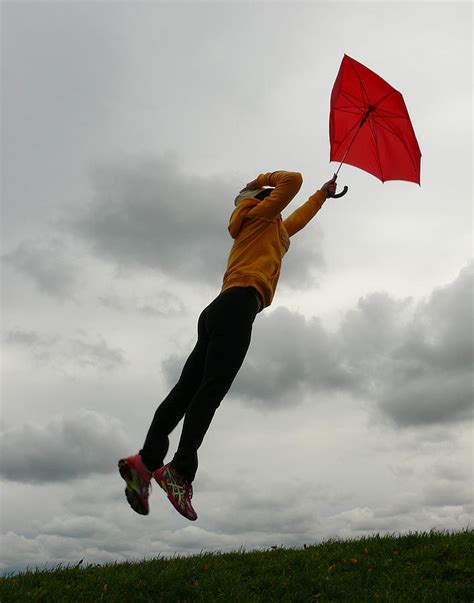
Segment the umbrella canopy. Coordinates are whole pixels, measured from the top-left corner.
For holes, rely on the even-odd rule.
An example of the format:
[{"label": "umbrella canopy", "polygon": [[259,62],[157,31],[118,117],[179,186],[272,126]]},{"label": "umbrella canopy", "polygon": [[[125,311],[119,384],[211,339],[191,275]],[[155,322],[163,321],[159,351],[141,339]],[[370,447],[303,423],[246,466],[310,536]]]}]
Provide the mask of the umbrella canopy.
[{"label": "umbrella canopy", "polygon": [[338,161],[347,163],[368,172],[384,182],[390,180],[403,180],[420,184],[420,166],[421,154],[411,121],[402,95],[378,75],[360,63],[345,54],[331,93],[330,114],[330,161]]}]

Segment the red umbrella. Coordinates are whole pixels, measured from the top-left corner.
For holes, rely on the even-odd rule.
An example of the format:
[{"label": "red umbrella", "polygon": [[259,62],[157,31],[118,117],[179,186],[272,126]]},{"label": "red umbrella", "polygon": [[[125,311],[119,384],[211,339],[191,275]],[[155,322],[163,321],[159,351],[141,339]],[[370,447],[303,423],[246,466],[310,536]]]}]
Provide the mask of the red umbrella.
[{"label": "red umbrella", "polygon": [[[341,161],[335,176],[344,162],[369,172],[383,182],[390,180],[403,180],[420,184],[420,163],[421,153],[402,94],[396,90],[378,75],[360,63],[345,54],[331,93],[330,114],[330,161]],[[347,192],[347,186],[344,191],[336,196],[341,196]]]}]

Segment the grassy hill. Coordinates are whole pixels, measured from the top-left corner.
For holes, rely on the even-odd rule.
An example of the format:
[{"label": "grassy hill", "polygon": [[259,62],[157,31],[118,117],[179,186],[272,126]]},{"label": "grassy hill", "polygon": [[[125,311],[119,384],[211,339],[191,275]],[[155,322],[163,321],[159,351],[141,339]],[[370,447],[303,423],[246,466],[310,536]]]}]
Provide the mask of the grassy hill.
[{"label": "grassy hill", "polygon": [[192,557],[160,558],[137,563],[119,563],[69,568],[59,567],[52,571],[27,571],[0,579],[0,602],[5,603],[12,601],[43,601],[47,603],[74,601],[153,602],[220,601],[229,602],[320,602],[324,601],[365,602],[441,602],[474,601],[474,530],[467,529],[458,533],[438,532],[377,536],[348,541],[329,540],[321,544],[297,549],[274,548],[267,551],[219,553],[202,553]]}]

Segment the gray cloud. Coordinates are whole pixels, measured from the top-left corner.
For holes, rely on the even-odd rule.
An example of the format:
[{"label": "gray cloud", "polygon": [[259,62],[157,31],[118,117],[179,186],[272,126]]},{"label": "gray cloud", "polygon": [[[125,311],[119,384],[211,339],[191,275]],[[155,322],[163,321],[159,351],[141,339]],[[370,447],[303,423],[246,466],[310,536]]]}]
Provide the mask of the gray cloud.
[{"label": "gray cloud", "polygon": [[126,448],[126,437],[118,421],[90,410],[80,410],[72,415],[55,419],[42,426],[28,423],[4,432],[1,437],[2,463],[0,469],[0,475],[6,480],[41,484],[45,482],[65,482],[96,473],[102,474],[109,473],[116,465],[120,450]]},{"label": "gray cloud", "polygon": [[[276,497],[255,488],[251,489],[242,489],[245,495],[235,494],[223,503],[215,506],[212,525],[214,531],[221,532],[230,535],[259,535],[261,544],[275,544],[276,539],[280,542],[295,544],[313,529],[319,515],[316,509],[316,503],[320,498],[324,498],[324,494],[319,493],[317,498],[305,499],[306,494],[304,484],[292,484],[292,495],[288,494]],[[295,499],[300,501],[298,505],[293,504]]]},{"label": "gray cloud", "polygon": [[70,340],[71,352],[71,356],[80,367],[92,367],[107,370],[112,370],[121,367],[125,364],[124,356],[122,350],[111,348],[103,338],[99,337],[98,341],[94,342],[89,342],[79,338],[74,338]]},{"label": "gray cloud", "polygon": [[378,385],[381,393],[380,408],[389,418],[399,425],[439,423],[468,419],[472,413],[473,393],[473,320],[472,311],[473,305],[474,263],[462,269],[455,281],[443,287],[437,288],[427,300],[419,303],[413,317],[404,330],[402,342],[391,350],[390,361],[386,362],[381,375],[383,382]]},{"label": "gray cloud", "polygon": [[364,533],[376,532],[379,533],[385,533],[391,531],[406,529],[406,519],[400,509],[396,511],[388,508],[382,508],[382,509],[366,507],[358,507],[345,511],[336,515],[331,519],[344,526],[342,531],[347,533],[358,534],[359,538]]},{"label": "gray cloud", "polygon": [[149,269],[161,271],[165,275],[185,279],[202,279],[214,282],[225,269],[225,259],[215,249],[226,249],[229,241],[225,220],[226,212],[218,209],[231,206],[230,193],[221,181],[208,181],[181,173],[175,157],[168,154],[159,160],[136,160],[126,167],[112,164],[97,166],[92,175],[93,197],[87,208],[68,223],[73,232],[91,244],[93,253],[125,270]]},{"label": "gray cloud", "polygon": [[[374,293],[359,300],[356,308],[347,312],[336,333],[329,333],[316,318],[310,320],[285,308],[278,308],[269,315],[260,315],[254,325],[253,340],[244,364],[233,385],[232,393],[246,403],[258,408],[283,409],[299,403],[304,398],[341,391],[358,394],[362,398],[371,400],[380,416],[398,426],[441,424],[466,420],[472,408],[472,298],[473,264],[463,269],[455,281],[434,291],[430,297],[417,303],[410,299],[395,300],[385,293]],[[174,385],[186,358],[174,355],[163,361],[163,369],[170,385]]]},{"label": "gray cloud", "polygon": [[456,506],[460,507],[467,506],[473,501],[472,482],[458,482],[454,488],[452,482],[444,481],[430,483],[424,488],[423,499],[422,501],[424,505],[432,507]]},{"label": "gray cloud", "polygon": [[56,236],[49,239],[37,240],[27,240],[20,242],[13,251],[2,255],[2,261],[11,266],[32,279],[40,291],[58,299],[64,300],[73,297],[77,283],[78,265],[65,251],[65,243]]},{"label": "gray cloud", "polygon": [[104,524],[101,518],[95,516],[81,515],[67,518],[62,518],[56,517],[49,521],[41,525],[41,533],[45,535],[51,535],[60,536],[68,538],[92,538],[96,540],[102,537],[106,537],[110,530],[110,526]]},{"label": "gray cloud", "polygon": [[472,477],[474,469],[471,464],[470,468],[459,464],[458,462],[452,461],[443,461],[433,465],[433,472],[436,477],[443,480],[451,481],[466,481],[464,482],[472,481]]},{"label": "gray cloud", "polygon": [[438,374],[433,370],[424,375],[410,376],[407,382],[403,381],[403,371],[397,372],[396,367],[390,381],[381,385],[383,391],[380,401],[380,410],[396,424],[402,426],[438,423],[467,420],[472,412],[472,402],[473,390],[472,375],[466,374]]},{"label": "gray cloud", "polygon": [[111,371],[121,368],[127,364],[123,350],[110,346],[102,336],[98,335],[94,338],[81,331],[76,335],[68,338],[57,336],[45,336],[33,331],[27,331],[17,328],[7,332],[4,339],[7,344],[27,351],[38,363],[50,366],[62,372],[73,372],[79,369],[93,369],[97,371]]},{"label": "gray cloud", "polygon": [[134,312],[151,318],[160,317],[182,316],[185,311],[185,306],[178,296],[163,290],[160,290],[155,293],[146,297],[140,297],[126,294],[118,295],[109,293],[98,298],[100,304],[110,310],[127,313]]},{"label": "gray cloud", "polygon": [[235,383],[235,394],[252,404],[269,404],[274,408],[297,404],[307,392],[335,391],[349,388],[354,379],[345,366],[332,337],[324,328],[318,319],[306,320],[304,316],[280,307],[267,316],[263,315],[255,326],[254,339],[245,364]]},{"label": "gray cloud", "polygon": [[[96,166],[91,175],[93,194],[90,202],[84,210],[77,211],[75,217],[62,220],[62,227],[89,244],[95,255],[125,270],[159,270],[162,274],[184,281],[206,282],[213,286],[221,281],[226,268],[227,259],[233,240],[226,229],[233,209],[233,198],[242,185],[241,179],[231,183],[228,178],[206,178],[182,172],[175,154],[169,153],[158,157],[130,159],[128,166],[111,163]],[[284,260],[285,286],[304,290],[315,284],[318,270],[323,264],[320,240],[316,239],[311,246],[298,243],[297,238]],[[291,212],[307,199],[293,200]]]},{"label": "gray cloud", "polygon": [[4,339],[7,344],[16,345],[23,347],[30,348],[41,347],[50,344],[54,339],[44,337],[33,331],[27,331],[19,329],[14,329],[6,333]]},{"label": "gray cloud", "polygon": [[381,372],[390,350],[402,343],[404,336],[404,326],[412,317],[413,309],[411,299],[397,300],[393,299],[385,292],[376,292],[367,295],[359,300],[355,308],[347,311],[341,323],[337,336],[337,345],[356,378],[355,385],[365,393],[373,381],[375,376]]},{"label": "gray cloud", "polygon": [[[341,537],[359,537],[364,534],[397,532],[406,533],[411,530],[421,530],[441,526],[446,529],[454,529],[467,524],[471,511],[470,498],[464,485],[460,484],[460,492],[450,490],[444,486],[431,483],[418,492],[414,491],[403,493],[399,497],[395,496],[392,503],[382,506],[372,506],[356,507],[336,513],[327,519],[327,526],[335,524],[340,526],[339,531]],[[458,506],[456,515],[459,519],[459,523],[446,514],[446,507]]]}]

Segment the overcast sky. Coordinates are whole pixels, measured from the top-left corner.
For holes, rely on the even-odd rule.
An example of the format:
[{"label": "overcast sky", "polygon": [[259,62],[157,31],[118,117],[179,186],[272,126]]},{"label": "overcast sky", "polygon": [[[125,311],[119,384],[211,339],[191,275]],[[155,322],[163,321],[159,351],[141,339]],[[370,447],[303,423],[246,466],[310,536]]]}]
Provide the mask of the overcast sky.
[{"label": "overcast sky", "polygon": [[[366,534],[436,529],[459,530],[472,524],[472,283],[472,5],[468,2],[377,3],[65,2],[2,2],[2,407],[0,572],[84,560],[84,564],[209,551],[302,546],[332,537],[355,538]],[[256,317],[251,346],[241,371],[216,414],[200,450],[193,502],[200,519],[192,524],[177,514],[156,484],[150,499],[150,516],[138,516],[128,506],[116,461],[140,450],[154,412],[176,381],[196,339],[198,315],[219,293],[232,241],[227,228],[236,193],[261,172],[285,170],[302,172],[304,184],[283,217],[305,202],[338,168],[329,162],[329,98],[344,53],[369,67],[403,94],[422,153],[421,186],[406,182],[383,182],[349,165],[341,167],[338,183],[350,187],[346,197],[327,201],[313,221],[293,237],[273,303]],[[171,436],[170,461],[180,435],[181,423]]]}]

